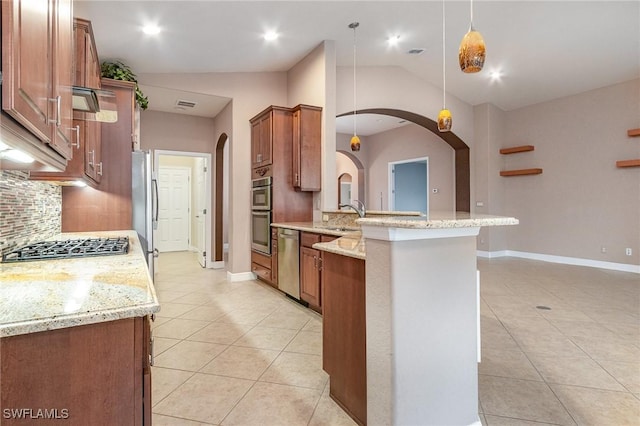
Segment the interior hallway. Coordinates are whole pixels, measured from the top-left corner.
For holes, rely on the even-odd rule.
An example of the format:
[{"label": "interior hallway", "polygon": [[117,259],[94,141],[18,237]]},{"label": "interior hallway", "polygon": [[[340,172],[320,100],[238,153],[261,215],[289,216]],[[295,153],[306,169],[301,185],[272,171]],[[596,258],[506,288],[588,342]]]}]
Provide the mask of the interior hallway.
[{"label": "interior hallway", "polygon": [[[481,273],[482,361],[479,365],[480,417],[484,425],[535,425],[540,424],[616,426],[640,424],[640,275],[515,259],[478,260]],[[155,286],[162,306],[153,325],[155,341],[155,366],[153,370],[153,425],[351,425],[355,423],[328,397],[328,378],[321,368],[321,317],[291,301],[275,290],[257,281],[227,283],[225,270],[201,269],[193,252],[162,253]]]}]

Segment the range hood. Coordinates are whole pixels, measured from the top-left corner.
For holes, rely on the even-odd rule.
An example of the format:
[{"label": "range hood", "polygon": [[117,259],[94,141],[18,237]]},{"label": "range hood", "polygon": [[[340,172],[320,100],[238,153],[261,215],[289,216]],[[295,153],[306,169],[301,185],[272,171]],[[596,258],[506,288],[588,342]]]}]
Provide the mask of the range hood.
[{"label": "range hood", "polygon": [[117,122],[117,108],[115,102],[115,93],[111,91],[94,89],[77,86],[73,86],[72,95],[72,104],[73,110],[83,114],[74,114],[74,119],[82,119],[88,121],[97,121],[111,123]]}]

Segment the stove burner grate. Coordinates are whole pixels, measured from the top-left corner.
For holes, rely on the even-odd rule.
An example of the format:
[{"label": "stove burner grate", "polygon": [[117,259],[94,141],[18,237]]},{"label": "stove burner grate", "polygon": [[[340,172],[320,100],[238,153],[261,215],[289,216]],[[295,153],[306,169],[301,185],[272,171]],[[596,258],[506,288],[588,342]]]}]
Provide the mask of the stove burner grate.
[{"label": "stove burner grate", "polygon": [[55,259],[127,254],[129,246],[129,237],[115,237],[113,238],[95,238],[79,239],[60,241],[45,241],[27,245],[3,255],[2,262],[12,262]]}]

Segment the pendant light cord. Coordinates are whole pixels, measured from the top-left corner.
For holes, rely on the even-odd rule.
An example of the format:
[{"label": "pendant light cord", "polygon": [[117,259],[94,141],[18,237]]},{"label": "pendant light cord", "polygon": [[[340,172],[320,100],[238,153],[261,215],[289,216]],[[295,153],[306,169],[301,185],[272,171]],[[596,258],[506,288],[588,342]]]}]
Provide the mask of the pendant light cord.
[{"label": "pendant light cord", "polygon": [[445,21],[445,0],[442,0],[442,17],[443,23],[442,27],[443,33],[442,40],[443,44],[442,48],[443,62],[443,109],[446,109],[446,76],[445,53]]},{"label": "pendant light cord", "polygon": [[357,134],[356,116],[357,114],[357,104],[356,102],[357,98],[356,83],[356,29],[359,23],[355,22],[350,25],[353,27],[353,85],[354,107],[354,119],[353,123],[354,131],[354,136],[358,135]]}]

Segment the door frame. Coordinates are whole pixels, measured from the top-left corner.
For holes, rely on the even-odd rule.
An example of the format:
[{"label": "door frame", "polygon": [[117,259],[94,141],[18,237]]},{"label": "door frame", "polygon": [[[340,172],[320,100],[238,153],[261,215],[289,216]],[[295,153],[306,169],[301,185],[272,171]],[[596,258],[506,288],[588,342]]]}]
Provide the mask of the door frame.
[{"label": "door frame", "polygon": [[389,210],[394,211],[395,209],[395,180],[394,176],[393,171],[394,166],[398,164],[415,163],[426,162],[426,209],[426,213],[428,216],[430,207],[429,192],[429,157],[425,156],[411,159],[388,162],[388,200]]},{"label": "door frame", "polygon": [[206,244],[205,244],[207,256],[206,257],[205,268],[212,268],[211,255],[212,255],[211,226],[212,218],[211,181],[212,157],[211,153],[181,151],[165,150],[153,150],[153,158],[154,156],[153,167],[154,172],[157,176],[159,165],[159,159],[160,155],[171,156],[198,157],[206,158],[207,170],[205,173],[205,204],[207,212],[205,222]]}]

